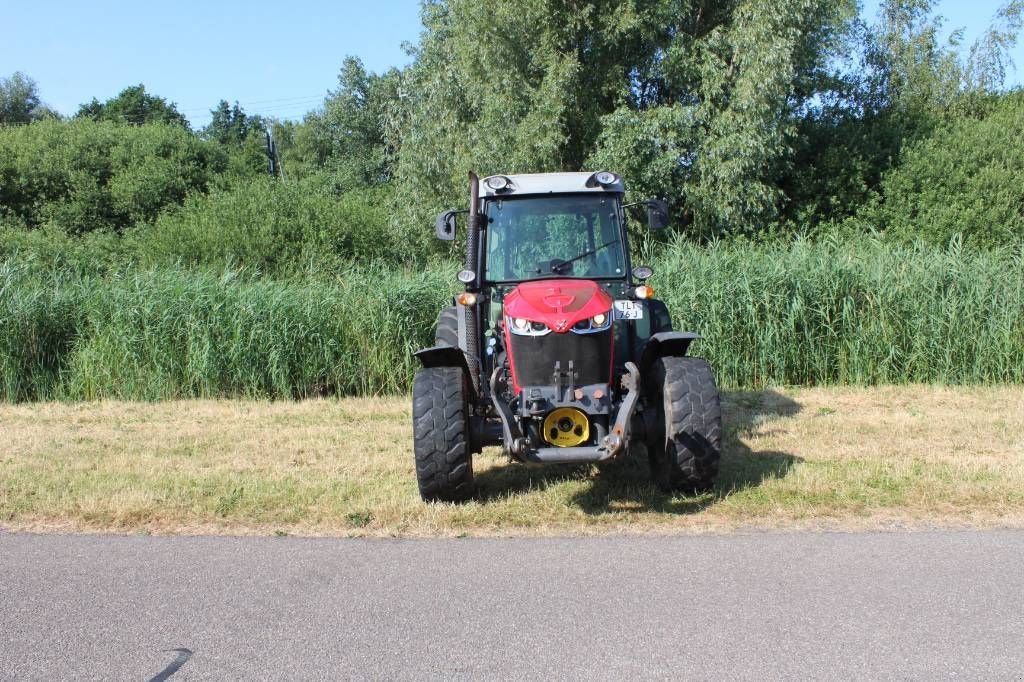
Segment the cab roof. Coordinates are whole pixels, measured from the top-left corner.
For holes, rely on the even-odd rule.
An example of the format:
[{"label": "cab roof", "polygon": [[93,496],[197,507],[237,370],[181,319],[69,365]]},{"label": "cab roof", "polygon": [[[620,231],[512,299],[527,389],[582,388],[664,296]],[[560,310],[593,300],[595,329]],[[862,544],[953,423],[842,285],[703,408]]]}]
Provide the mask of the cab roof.
[{"label": "cab roof", "polygon": [[[563,193],[624,193],[624,182],[617,176],[615,182],[602,186],[592,179],[597,174],[593,172],[555,172],[551,173],[499,175],[484,177],[480,183],[480,197],[507,197]],[[491,177],[503,177],[508,179],[510,186],[506,189],[496,191],[487,186],[487,179]]]}]

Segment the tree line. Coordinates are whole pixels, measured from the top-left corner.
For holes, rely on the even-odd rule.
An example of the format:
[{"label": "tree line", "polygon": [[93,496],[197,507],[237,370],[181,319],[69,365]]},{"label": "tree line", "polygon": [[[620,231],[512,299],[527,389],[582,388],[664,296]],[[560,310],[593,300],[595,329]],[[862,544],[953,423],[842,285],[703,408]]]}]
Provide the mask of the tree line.
[{"label": "tree line", "polygon": [[[1024,235],[1024,93],[1004,88],[1024,16],[1024,0],[1009,0],[975,44],[963,45],[958,31],[945,43],[934,0],[884,0],[874,21],[862,20],[858,0],[824,3],[807,0],[531,0],[515,3],[427,0],[422,5],[423,31],[405,68],[372,73],[355,57],[346,58],[322,105],[298,121],[264,119],[222,100],[208,125],[194,132],[175,105],[137,85],[104,102],[92,99],[67,120],[42,103],[37,85],[23,73],[0,80],[0,146],[0,221],[26,228],[56,223],[65,231],[122,230],[182,205],[188,195],[247,190],[266,173],[266,129],[275,137],[286,178],[320,196],[364,196],[388,207],[385,218],[394,234],[414,234],[441,208],[464,203],[466,172],[505,173],[611,168],[623,174],[635,197],[658,196],[670,201],[674,222],[695,238],[807,236],[871,232],[899,239],[947,243],[956,235],[979,245],[1019,241]],[[57,138],[86,154],[86,162],[56,163]],[[130,125],[149,132],[114,134]]]}]

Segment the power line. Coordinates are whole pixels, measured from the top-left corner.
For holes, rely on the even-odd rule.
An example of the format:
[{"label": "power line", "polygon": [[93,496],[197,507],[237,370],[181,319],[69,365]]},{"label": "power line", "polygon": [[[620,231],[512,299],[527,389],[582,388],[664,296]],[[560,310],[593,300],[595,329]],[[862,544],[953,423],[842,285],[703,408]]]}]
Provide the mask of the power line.
[{"label": "power line", "polygon": [[[326,99],[326,95],[317,95],[315,96],[309,96],[286,98],[263,100],[256,100],[245,102],[236,100],[236,102],[241,108],[246,109],[251,107],[260,108],[277,108],[276,104],[284,107],[301,106],[314,103]],[[217,105],[206,107],[197,107],[185,109],[178,109],[182,113],[195,113],[214,110]]]}]

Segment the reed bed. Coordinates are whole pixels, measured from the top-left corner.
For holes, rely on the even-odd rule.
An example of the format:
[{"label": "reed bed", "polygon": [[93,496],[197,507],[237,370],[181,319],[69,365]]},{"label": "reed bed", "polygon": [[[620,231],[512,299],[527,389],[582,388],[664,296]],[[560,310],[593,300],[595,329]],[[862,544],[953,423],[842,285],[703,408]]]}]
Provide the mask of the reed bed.
[{"label": "reed bed", "polygon": [[[408,390],[415,365],[411,352],[430,343],[436,314],[455,291],[456,262],[442,261],[416,269],[382,263],[317,270],[313,264],[303,275],[278,278],[231,269],[191,268],[173,265],[101,270],[81,264],[36,260],[12,251],[0,263],[0,399],[10,402],[31,400],[156,399],[203,397],[300,398],[313,396],[397,394]],[[862,239],[855,243],[723,244],[700,246],[682,242],[661,247],[649,259],[656,272],[652,282],[673,312],[677,328],[699,331],[704,337],[693,349],[710,360],[724,388],[757,388],[776,385],[940,383],[944,384],[1024,383],[1024,258],[1019,247],[970,252],[954,244],[948,249],[894,245]]]}]

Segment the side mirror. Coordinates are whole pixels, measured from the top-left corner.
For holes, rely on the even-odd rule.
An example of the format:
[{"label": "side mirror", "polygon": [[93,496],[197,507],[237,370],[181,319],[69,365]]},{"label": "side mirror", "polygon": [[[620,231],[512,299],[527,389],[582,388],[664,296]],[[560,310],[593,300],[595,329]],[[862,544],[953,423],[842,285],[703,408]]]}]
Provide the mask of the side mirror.
[{"label": "side mirror", "polygon": [[454,210],[449,210],[441,213],[437,216],[435,228],[437,239],[444,241],[454,241],[456,233],[456,222],[455,217],[458,212]]},{"label": "side mirror", "polygon": [[668,207],[667,202],[657,199],[653,199],[646,202],[648,225],[650,230],[661,230],[668,226],[669,222]]}]

